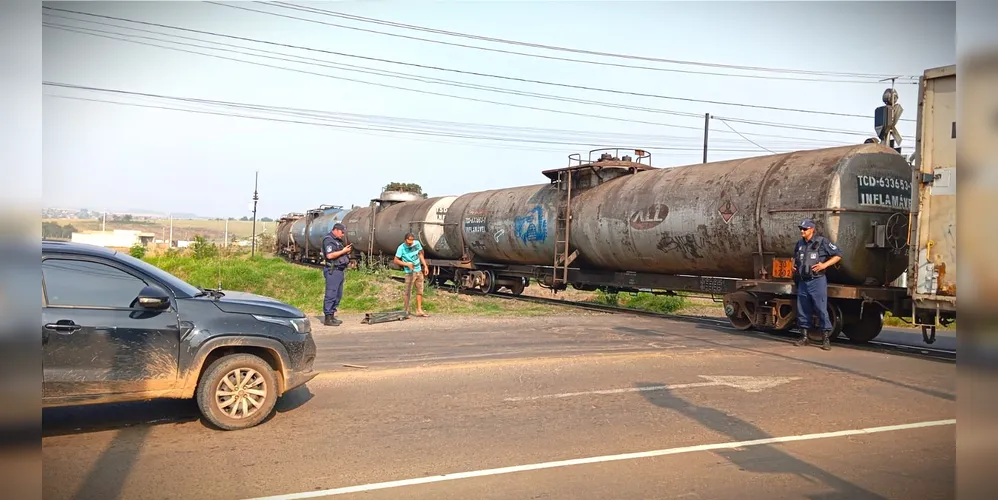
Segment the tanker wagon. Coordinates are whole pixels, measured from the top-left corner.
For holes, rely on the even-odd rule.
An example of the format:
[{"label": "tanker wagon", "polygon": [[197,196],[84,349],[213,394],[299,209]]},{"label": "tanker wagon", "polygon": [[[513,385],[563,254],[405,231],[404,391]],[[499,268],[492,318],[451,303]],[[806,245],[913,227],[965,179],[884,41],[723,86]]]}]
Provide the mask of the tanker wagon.
[{"label": "tanker wagon", "polygon": [[[855,145],[662,169],[651,168],[648,153],[636,150],[637,159],[605,153],[585,161],[573,154],[569,167],[545,171],[549,183],[399,203],[380,210],[372,221],[369,209],[359,209],[346,216],[350,238],[369,242],[374,252],[395,253],[403,228],[428,241],[426,254],[433,278],[490,293],[504,287],[519,295],[531,280],[546,288],[623,291],[688,291],[723,295],[728,318],[736,328],[788,329],[795,324],[795,289],[792,280],[792,252],[799,235],[798,224],[802,218],[813,218],[822,233],[843,250],[843,262],[829,270],[829,308],[837,336],[841,332],[854,339],[870,340],[881,331],[884,311],[907,307],[905,289],[886,286],[907,270],[908,258],[905,249],[911,205],[911,167],[903,156],[880,143]],[[371,237],[371,233],[392,234],[385,238]]]},{"label": "tanker wagon", "polygon": [[282,217],[278,220],[275,242],[275,253],[292,261],[301,263],[320,264],[324,262],[321,250],[322,239],[329,234],[334,224],[342,221],[347,211],[340,206],[322,205],[320,207],[309,210],[303,214],[289,214]]}]

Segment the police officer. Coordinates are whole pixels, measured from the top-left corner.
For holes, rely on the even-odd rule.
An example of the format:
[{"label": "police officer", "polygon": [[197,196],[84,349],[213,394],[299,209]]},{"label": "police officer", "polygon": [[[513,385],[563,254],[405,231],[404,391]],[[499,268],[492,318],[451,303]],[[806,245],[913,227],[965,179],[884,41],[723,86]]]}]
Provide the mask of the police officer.
[{"label": "police officer", "polygon": [[343,322],[335,317],[336,311],[342,297],[344,282],[345,270],[349,262],[349,254],[352,250],[352,245],[344,245],[343,239],[345,230],[345,225],[336,222],[328,235],[323,238],[322,245],[325,262],[323,273],[325,278],[325,294],[323,306],[324,312],[324,324],[330,326],[338,326]]},{"label": "police officer", "polygon": [[795,258],[794,277],[797,288],[797,298],[798,302],[797,321],[802,333],[795,345],[800,346],[808,344],[808,334],[812,327],[812,316],[816,311],[820,319],[820,326],[823,336],[822,350],[830,350],[830,336],[832,327],[827,308],[827,281],[824,270],[841,261],[841,251],[823,236],[816,235],[816,224],[810,219],[804,219],[799,226],[802,238],[795,244],[794,254]]}]

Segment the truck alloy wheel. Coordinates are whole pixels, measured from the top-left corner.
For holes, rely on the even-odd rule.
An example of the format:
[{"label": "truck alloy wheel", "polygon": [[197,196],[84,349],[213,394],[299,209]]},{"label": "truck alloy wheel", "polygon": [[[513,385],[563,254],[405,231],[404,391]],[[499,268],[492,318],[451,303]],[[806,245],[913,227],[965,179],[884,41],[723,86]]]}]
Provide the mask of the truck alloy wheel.
[{"label": "truck alloy wheel", "polygon": [[276,375],[271,367],[259,357],[248,354],[235,354],[218,359],[209,366],[197,389],[197,401],[202,414],[213,424],[224,430],[244,429],[255,426],[270,415],[276,403],[277,397]]}]

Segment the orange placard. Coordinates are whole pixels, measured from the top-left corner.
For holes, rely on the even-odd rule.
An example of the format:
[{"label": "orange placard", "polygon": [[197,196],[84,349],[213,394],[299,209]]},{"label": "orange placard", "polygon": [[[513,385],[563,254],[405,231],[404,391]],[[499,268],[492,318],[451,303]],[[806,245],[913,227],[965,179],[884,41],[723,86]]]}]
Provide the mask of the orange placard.
[{"label": "orange placard", "polygon": [[775,278],[792,279],[793,275],[793,260],[788,258],[774,258],[772,268],[772,277]]}]

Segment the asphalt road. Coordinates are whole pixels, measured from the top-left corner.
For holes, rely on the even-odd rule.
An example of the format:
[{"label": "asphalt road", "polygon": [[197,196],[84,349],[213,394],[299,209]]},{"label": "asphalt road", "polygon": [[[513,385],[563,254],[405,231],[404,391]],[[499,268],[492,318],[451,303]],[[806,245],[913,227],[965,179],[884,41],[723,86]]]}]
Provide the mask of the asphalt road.
[{"label": "asphalt road", "polygon": [[950,363],[839,348],[829,352],[702,324],[618,315],[573,314],[569,316],[515,319],[416,318],[394,324],[360,325],[354,317],[338,328],[317,326],[320,377],[283,398],[274,417],[252,430],[217,432],[200,422],[194,403],[172,401],[44,411],[44,498],[174,498],[245,499],[284,495],[278,498],[621,498],[842,498],[952,498],[954,489],[956,368]]}]

